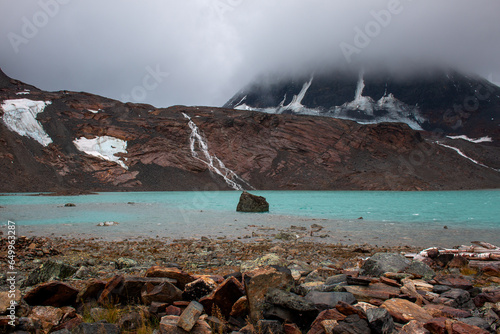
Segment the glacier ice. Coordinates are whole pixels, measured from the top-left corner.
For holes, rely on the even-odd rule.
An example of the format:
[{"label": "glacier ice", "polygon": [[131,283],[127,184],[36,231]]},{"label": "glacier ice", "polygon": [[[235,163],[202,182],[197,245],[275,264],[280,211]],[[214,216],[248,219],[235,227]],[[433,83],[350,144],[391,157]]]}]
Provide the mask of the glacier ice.
[{"label": "glacier ice", "polygon": [[39,113],[43,112],[44,108],[52,102],[48,101],[35,101],[27,99],[14,99],[12,100],[4,100],[1,106],[4,112],[3,119],[4,124],[12,131],[17,133],[22,136],[26,136],[35,140],[44,146],[48,146],[53,141],[40,124],[36,118]]},{"label": "glacier ice", "polygon": [[127,147],[127,142],[123,140],[109,136],[98,136],[98,137],[90,139],[83,137],[74,140],[73,142],[77,148],[79,150],[89,155],[97,157],[106,160],[115,162],[125,169],[128,169],[124,162],[117,156],[114,154],[121,153],[127,153],[126,149]]}]

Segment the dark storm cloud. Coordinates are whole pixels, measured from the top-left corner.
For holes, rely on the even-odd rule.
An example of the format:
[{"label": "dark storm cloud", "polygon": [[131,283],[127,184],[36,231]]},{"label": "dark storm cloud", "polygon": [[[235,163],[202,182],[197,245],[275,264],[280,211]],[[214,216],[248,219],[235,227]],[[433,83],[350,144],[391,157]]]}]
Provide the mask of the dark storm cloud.
[{"label": "dark storm cloud", "polygon": [[440,64],[478,73],[496,82],[500,82],[500,23],[496,16],[500,11],[500,3],[496,0],[475,1],[457,0],[373,0],[369,1],[297,0],[169,0],[159,1],[107,0],[45,0],[23,1],[8,0],[0,2],[0,66],[9,75],[48,90],[64,89],[90,92],[122,100],[150,103],[160,107],[176,104],[220,106],[238,90],[258,74],[278,70],[291,71],[324,65],[357,66],[375,61],[395,66],[402,71],[416,64]]}]

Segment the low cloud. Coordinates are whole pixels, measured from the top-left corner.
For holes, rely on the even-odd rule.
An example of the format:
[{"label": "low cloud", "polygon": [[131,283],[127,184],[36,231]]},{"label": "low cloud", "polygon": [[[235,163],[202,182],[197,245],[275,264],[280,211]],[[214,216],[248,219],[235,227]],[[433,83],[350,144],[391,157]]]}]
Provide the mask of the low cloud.
[{"label": "low cloud", "polygon": [[5,1],[0,4],[1,14],[0,66],[9,75],[48,90],[64,89],[90,92],[121,100],[149,103],[161,107],[177,104],[220,106],[257,75],[272,71],[293,72],[312,67],[321,68],[326,66],[355,67],[375,62],[395,66],[402,71],[423,64],[455,67],[464,71],[477,73],[495,82],[500,82],[500,22],[496,16],[500,11],[500,2],[493,0],[475,2],[464,0],[382,0],[363,0],[352,2],[325,0],[231,0],[155,1],[39,0],[35,1]]}]

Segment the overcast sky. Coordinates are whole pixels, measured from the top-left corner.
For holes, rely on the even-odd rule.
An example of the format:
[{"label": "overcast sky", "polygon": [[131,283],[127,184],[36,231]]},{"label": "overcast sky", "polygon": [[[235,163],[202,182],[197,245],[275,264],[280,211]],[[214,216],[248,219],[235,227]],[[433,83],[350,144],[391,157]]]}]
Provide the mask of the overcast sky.
[{"label": "overcast sky", "polygon": [[220,106],[258,74],[279,70],[291,71],[307,65],[328,63],[343,67],[362,61],[383,60],[391,64],[439,63],[476,73],[500,83],[500,0],[355,0],[92,0],[0,0],[0,66],[6,74],[46,90],[62,90],[85,91],[125,101],[150,103],[160,108],[176,104]]}]

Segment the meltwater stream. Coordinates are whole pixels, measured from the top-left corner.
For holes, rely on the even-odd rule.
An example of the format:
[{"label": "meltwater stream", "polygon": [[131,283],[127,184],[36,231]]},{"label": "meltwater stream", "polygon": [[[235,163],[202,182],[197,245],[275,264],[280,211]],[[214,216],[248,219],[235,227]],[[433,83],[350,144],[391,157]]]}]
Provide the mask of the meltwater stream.
[{"label": "meltwater stream", "polygon": [[[320,242],[365,243],[392,245],[401,244],[429,246],[436,245],[449,247],[478,240],[500,245],[500,190],[486,190],[482,191],[404,192],[364,191],[252,191],[258,195],[265,196],[270,204],[270,212],[265,214],[237,213],[235,210],[241,191],[205,192],[138,192],[102,193],[95,195],[73,196],[32,196],[25,194],[15,194],[0,196],[0,221],[3,226],[9,220],[16,222],[22,235],[55,235],[85,237],[101,237],[111,239],[155,237],[186,238],[202,236],[236,238],[251,235],[249,226],[260,227],[273,231],[289,230],[292,225],[308,228],[313,224],[319,224],[325,227],[322,233],[324,238],[311,239]],[[120,225],[109,227],[97,227],[97,223],[114,220]],[[65,207],[65,203],[74,203],[76,207]]]}]

